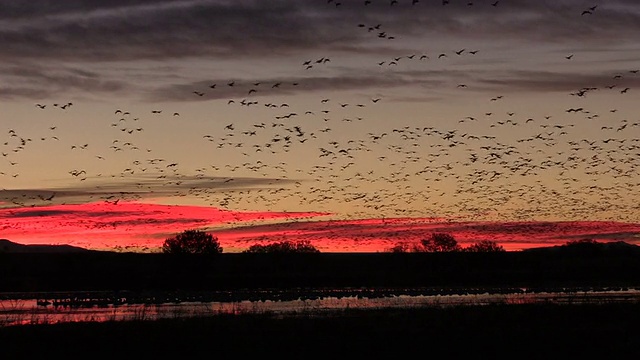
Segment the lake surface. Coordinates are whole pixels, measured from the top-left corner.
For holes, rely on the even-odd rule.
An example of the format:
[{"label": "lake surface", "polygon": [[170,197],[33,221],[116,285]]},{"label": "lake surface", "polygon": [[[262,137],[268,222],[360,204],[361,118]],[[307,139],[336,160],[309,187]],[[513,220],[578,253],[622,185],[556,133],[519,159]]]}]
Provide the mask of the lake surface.
[{"label": "lake surface", "polygon": [[[223,314],[268,313],[284,316],[311,316],[344,309],[360,309],[375,308],[477,305],[502,304],[528,304],[541,303],[574,304],[626,302],[640,302],[640,289],[563,289],[559,291],[535,291],[524,289],[513,291],[492,292],[474,291],[439,294],[382,293],[362,293],[347,295],[340,291],[323,291],[326,295],[301,296],[297,298],[274,296],[272,300],[263,295],[261,299],[245,300],[234,300],[230,299],[213,301],[214,297],[209,296],[201,297],[199,302],[192,299],[168,301],[167,299],[142,302],[133,301],[102,303],[86,301],[89,297],[77,302],[65,301],[59,293],[39,293],[37,298],[30,298],[13,294],[0,294],[0,326],[87,321],[110,321],[149,320],[198,316],[213,316]],[[59,299],[53,301],[43,299]]]}]

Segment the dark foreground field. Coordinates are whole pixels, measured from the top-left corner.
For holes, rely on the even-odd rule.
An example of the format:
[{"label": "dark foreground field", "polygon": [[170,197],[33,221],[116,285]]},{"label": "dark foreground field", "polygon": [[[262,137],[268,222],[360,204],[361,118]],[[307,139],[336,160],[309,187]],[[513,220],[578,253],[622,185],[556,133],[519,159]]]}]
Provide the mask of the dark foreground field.
[{"label": "dark foreground field", "polygon": [[165,254],[146,254],[95,252],[71,253],[0,253],[0,292],[81,291],[180,291],[229,291],[246,289],[393,288],[519,287],[538,288],[635,286],[640,286],[640,247],[624,247],[620,249],[583,249],[579,251],[567,251],[556,249],[528,252],[480,253],[370,253],[274,254],[222,254],[215,256],[180,256]]},{"label": "dark foreground field", "polygon": [[275,356],[279,358],[398,358],[403,357],[489,359],[509,357],[516,358],[559,358],[576,359],[580,356],[596,359],[635,358],[640,352],[637,341],[640,335],[640,304],[564,305],[539,304],[535,305],[498,305],[440,308],[367,310],[345,310],[333,314],[314,317],[310,315],[281,318],[264,314],[227,315],[205,318],[96,323],[70,323],[20,326],[0,328],[0,352],[5,359],[55,357],[82,358],[175,358],[184,359],[199,356],[210,358],[265,358]]},{"label": "dark foreground field", "polygon": [[[214,317],[147,321],[26,325],[0,328],[0,353],[3,359],[71,357],[180,358],[199,356],[230,358],[265,358],[273,355],[288,358],[396,358],[409,356],[481,359],[501,357],[532,358],[617,358],[640,355],[640,303],[606,303],[597,305],[560,305],[548,304],[472,306],[441,308],[364,310],[348,309],[330,314],[310,314],[281,318],[267,314],[222,315]],[[584,249],[570,252],[556,249],[531,252],[424,254],[225,254],[212,257],[156,254],[78,253],[0,253],[0,295],[59,291],[174,292],[223,291],[236,294],[266,289],[284,291],[295,289],[384,289],[427,288],[443,291],[459,288],[498,288],[521,287],[555,290],[567,287],[640,287],[640,253],[626,248],[619,250]]]}]

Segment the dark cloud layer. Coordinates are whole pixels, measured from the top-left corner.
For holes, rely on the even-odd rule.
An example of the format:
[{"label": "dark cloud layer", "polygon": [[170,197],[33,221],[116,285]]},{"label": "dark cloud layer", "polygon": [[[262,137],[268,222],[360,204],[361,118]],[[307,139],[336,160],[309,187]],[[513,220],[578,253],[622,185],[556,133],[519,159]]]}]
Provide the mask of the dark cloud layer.
[{"label": "dark cloud layer", "polygon": [[[618,91],[627,87],[635,87],[640,86],[640,78],[629,72],[630,69],[625,71],[613,72],[610,74],[588,74],[573,72],[531,71],[516,71],[493,74],[492,77],[479,77],[477,80],[480,86],[495,89],[528,91],[561,92],[577,92],[585,88],[593,88],[592,90]],[[619,76],[621,78],[613,78]]]},{"label": "dark cloud layer", "polygon": [[292,183],[297,180],[274,178],[257,178],[241,177],[233,178],[223,177],[217,178],[211,177],[203,178],[191,176],[181,176],[179,177],[170,177],[160,180],[149,177],[135,177],[126,182],[122,181],[113,182],[96,179],[80,186],[55,187],[44,189],[6,189],[0,190],[0,203],[0,207],[31,206],[37,206],[57,204],[75,204],[88,203],[102,200],[110,201],[147,199],[185,195],[189,190],[196,188],[204,192],[211,193],[247,189],[268,189],[273,188],[274,184],[283,185]]},{"label": "dark cloud layer", "polygon": [[366,8],[359,2],[346,2],[339,8],[317,1],[274,1],[83,1],[59,2],[45,1],[15,2],[3,5],[0,35],[6,51],[2,53],[4,58],[33,58],[80,59],[96,61],[154,59],[193,56],[213,56],[236,57],[240,55],[256,56],[294,52],[310,48],[330,48],[347,44],[356,44],[372,38],[366,31],[356,31],[356,24],[382,24],[381,30],[401,36],[432,34],[469,36],[491,40],[494,36],[554,42],[568,39],[599,40],[609,41],[612,35],[619,41],[632,40],[640,27],[638,7],[629,2],[611,1],[602,5],[589,17],[579,15],[586,8],[583,1],[505,1],[497,8],[479,2],[474,8],[455,0],[446,9],[433,2],[411,6],[407,0],[392,8],[385,1],[379,1]]},{"label": "dark cloud layer", "polygon": [[[5,1],[0,6],[0,42],[3,46],[0,59],[3,63],[16,65],[0,67],[0,78],[13,79],[12,84],[22,84],[0,88],[0,96],[38,98],[61,90],[68,91],[100,93],[120,92],[134,86],[122,80],[111,79],[107,75],[84,70],[82,66],[127,61],[153,61],[200,58],[213,61],[226,60],[305,58],[308,52],[331,54],[337,52],[358,55],[369,53],[388,54],[396,45],[377,36],[380,31],[399,39],[413,39],[415,43],[428,48],[430,43],[440,39],[457,38],[460,42],[494,44],[568,44],[579,48],[597,44],[601,45],[635,43],[640,26],[640,3],[624,0],[613,0],[601,5],[590,15],[580,15],[588,7],[581,0],[551,1],[502,0],[497,7],[485,1],[468,6],[466,1],[452,1],[444,7],[440,1],[423,1],[413,5],[407,0],[391,7],[388,1],[374,1],[366,9],[361,1],[342,1],[339,7],[324,1],[279,0],[275,1],[160,1],[145,0],[129,1],[37,1]],[[366,86],[368,82],[355,78],[347,78],[344,87]],[[341,86],[335,81],[322,85],[322,79],[317,79],[310,87]],[[172,93],[171,89],[161,89],[156,96],[159,100]],[[61,63],[76,64],[76,69],[60,67]],[[388,85],[385,80],[379,79],[374,84]],[[379,29],[367,31],[379,24]]]},{"label": "dark cloud layer", "polygon": [[[294,93],[322,91],[341,91],[367,89],[383,89],[416,85],[440,85],[443,81],[443,77],[454,72],[424,71],[418,76],[414,73],[407,73],[399,72],[395,74],[382,77],[373,75],[349,75],[329,77],[309,77],[261,79],[254,81],[265,85],[254,87],[253,83],[239,84],[231,87],[226,85],[231,79],[220,79],[208,81],[201,81],[184,84],[171,85],[154,90],[148,97],[153,101],[205,101],[215,99],[227,99],[281,95],[290,95]],[[198,91],[205,94],[202,96],[195,96],[193,91]],[[211,84],[216,84],[216,90],[209,89]],[[276,84],[281,84],[276,89],[272,86]],[[250,94],[248,92],[253,89],[257,91]]]}]

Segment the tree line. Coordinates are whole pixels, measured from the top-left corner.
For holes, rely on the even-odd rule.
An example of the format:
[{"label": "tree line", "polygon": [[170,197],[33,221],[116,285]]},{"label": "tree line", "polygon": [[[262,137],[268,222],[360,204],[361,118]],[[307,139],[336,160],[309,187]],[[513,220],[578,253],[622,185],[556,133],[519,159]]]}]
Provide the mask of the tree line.
[{"label": "tree line", "polygon": [[[418,244],[400,243],[384,251],[394,253],[423,252],[505,252],[504,248],[495,241],[487,240],[482,240],[465,247],[460,246],[454,236],[448,233],[433,232],[430,237],[423,239]],[[216,236],[201,230],[189,229],[165,240],[162,247],[162,252],[168,254],[221,254],[223,250]],[[241,253],[320,253],[320,251],[307,240],[298,241],[284,241],[267,244],[254,244]]]}]

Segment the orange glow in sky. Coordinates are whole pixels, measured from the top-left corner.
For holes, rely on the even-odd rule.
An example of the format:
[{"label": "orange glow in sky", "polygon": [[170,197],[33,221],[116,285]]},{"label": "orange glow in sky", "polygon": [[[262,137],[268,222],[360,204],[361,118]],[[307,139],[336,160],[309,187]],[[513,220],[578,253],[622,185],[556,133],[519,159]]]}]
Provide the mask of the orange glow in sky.
[{"label": "orange glow in sky", "polygon": [[225,252],[239,252],[254,244],[265,244],[278,241],[308,240],[322,252],[382,252],[399,243],[415,244],[435,232],[444,232],[452,234],[462,247],[481,240],[495,240],[506,249],[511,251],[535,247],[559,245],[571,240],[587,238],[606,241],[613,240],[623,240],[631,243],[640,242],[640,224],[608,222],[491,222],[449,221],[431,218],[407,218],[340,220],[327,219],[329,213],[244,212],[222,210],[210,207],[153,204],[137,202],[96,202],[76,205],[59,205],[25,208],[0,209],[0,228],[2,236],[16,242],[26,244],[66,244],[94,249],[121,251],[157,251],[166,238],[187,229],[198,229],[209,231],[218,238]]},{"label": "orange glow in sky", "polygon": [[302,218],[323,215],[319,213],[236,212],[207,207],[151,204],[135,202],[120,202],[116,204],[109,202],[92,203],[72,205],[58,205],[24,208],[0,209],[0,229],[3,236],[13,241],[28,244],[68,244],[87,248],[104,249],[133,248],[160,247],[164,239],[183,230],[211,226],[222,226],[232,222],[246,223],[276,219]]},{"label": "orange glow in sky", "polygon": [[639,1],[609,0],[592,9],[581,0],[476,2],[404,1],[339,2],[287,0],[127,1],[57,1],[2,1],[0,16],[0,110],[0,237],[23,243],[51,243],[132,251],[158,249],[164,239],[186,229],[202,229],[217,234],[225,251],[240,251],[257,242],[307,239],[323,252],[383,251],[399,242],[416,242],[437,230],[452,233],[462,246],[480,240],[496,240],[509,250],[557,244],[580,238],[637,243],[640,223],[640,101]]}]

